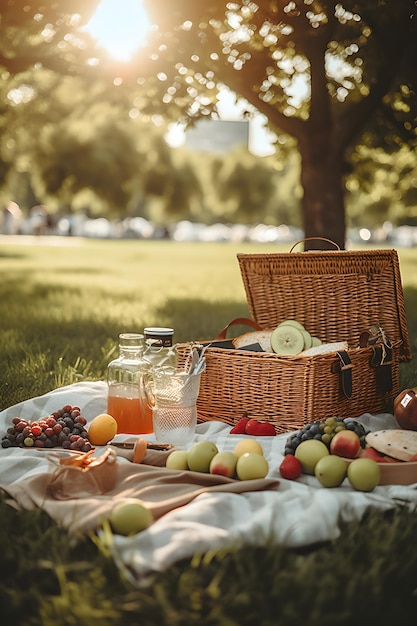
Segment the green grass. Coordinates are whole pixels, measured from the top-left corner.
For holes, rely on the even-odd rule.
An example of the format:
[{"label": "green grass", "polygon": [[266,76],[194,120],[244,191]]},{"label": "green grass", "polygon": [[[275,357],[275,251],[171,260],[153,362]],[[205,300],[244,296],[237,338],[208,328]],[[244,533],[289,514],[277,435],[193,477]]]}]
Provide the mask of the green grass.
[{"label": "green grass", "polygon": [[[0,409],[79,379],[103,379],[108,361],[115,351],[118,333],[129,330],[141,331],[148,325],[174,326],[176,342],[213,338],[233,318],[249,315],[246,299],[236,256],[237,252],[265,252],[265,246],[137,241],[106,241],[67,239],[57,240],[47,238],[35,241],[34,245],[1,245],[0,250],[0,362],[2,374],[0,380]],[[417,349],[417,274],[414,270],[417,258],[417,250],[401,250],[400,254],[410,338],[413,349]],[[413,362],[401,368],[402,386],[414,385],[417,378],[417,366]],[[273,251],[288,251],[289,247],[279,247]]]},{"label": "green grass", "polygon": [[[301,552],[269,546],[195,556],[190,562],[179,563],[154,579],[150,588],[134,589],[125,581],[102,545],[90,538],[74,542],[41,511],[17,512],[0,500],[0,616],[4,625],[130,625],[134,624],[182,626],[203,626],[288,625],[329,626],[357,624],[414,624],[417,605],[417,516],[404,510],[389,516],[373,513],[364,521],[347,526],[339,540]],[[104,379],[107,363],[115,355],[118,333],[129,330],[142,331],[146,325],[173,325],[177,341],[213,338],[232,318],[249,315],[235,253],[266,251],[266,246],[128,241],[59,241],[38,239],[32,246],[0,242],[0,409],[77,380]],[[417,250],[399,250],[411,346],[415,353],[417,346]],[[414,361],[401,367],[401,386],[417,385],[417,369]],[[274,247],[274,251],[288,251],[288,247]]]}]

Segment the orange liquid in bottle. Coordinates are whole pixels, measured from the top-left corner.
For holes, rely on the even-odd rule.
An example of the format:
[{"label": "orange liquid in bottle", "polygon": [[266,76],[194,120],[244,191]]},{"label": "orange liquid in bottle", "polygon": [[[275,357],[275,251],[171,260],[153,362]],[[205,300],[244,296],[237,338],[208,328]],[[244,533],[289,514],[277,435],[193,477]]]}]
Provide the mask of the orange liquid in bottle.
[{"label": "orange liquid in bottle", "polygon": [[149,434],[153,432],[152,410],[148,405],[146,399],[131,396],[131,390],[126,386],[122,384],[111,385],[109,389],[107,411],[117,422],[117,432],[129,434]]}]

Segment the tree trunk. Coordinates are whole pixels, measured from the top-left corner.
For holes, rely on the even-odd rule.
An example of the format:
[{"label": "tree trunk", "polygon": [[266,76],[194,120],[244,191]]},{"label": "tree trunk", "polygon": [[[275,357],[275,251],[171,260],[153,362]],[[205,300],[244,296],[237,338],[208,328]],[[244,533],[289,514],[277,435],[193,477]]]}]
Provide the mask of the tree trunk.
[{"label": "tree trunk", "polygon": [[330,242],[319,240],[306,241],[305,249],[335,249],[335,244],[341,249],[345,249],[345,214],[343,180],[343,160],[339,152],[332,147],[331,137],[317,136],[313,138],[309,132],[307,137],[299,141],[299,149],[301,157],[301,183],[303,188],[302,213],[303,229],[306,237],[330,239]]}]

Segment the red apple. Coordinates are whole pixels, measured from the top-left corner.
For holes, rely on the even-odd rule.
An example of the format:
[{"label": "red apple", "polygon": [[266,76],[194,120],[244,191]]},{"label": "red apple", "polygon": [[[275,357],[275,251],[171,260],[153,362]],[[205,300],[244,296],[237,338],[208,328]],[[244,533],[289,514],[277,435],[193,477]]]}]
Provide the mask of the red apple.
[{"label": "red apple", "polygon": [[400,392],[394,400],[394,415],[398,423],[402,429],[417,431],[417,387],[404,390]]},{"label": "red apple", "polygon": [[237,462],[237,457],[230,451],[223,451],[217,453],[213,458],[210,463],[209,471],[212,474],[222,475],[231,478],[234,476]]},{"label": "red apple", "polygon": [[330,442],[330,453],[343,457],[352,459],[356,457],[361,447],[360,438],[354,431],[348,430],[343,430],[336,433]]}]

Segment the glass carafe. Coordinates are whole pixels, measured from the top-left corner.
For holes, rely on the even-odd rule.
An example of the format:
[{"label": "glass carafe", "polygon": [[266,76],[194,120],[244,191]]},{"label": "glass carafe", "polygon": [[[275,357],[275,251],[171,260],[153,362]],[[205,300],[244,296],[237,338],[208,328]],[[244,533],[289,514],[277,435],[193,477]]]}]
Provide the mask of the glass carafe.
[{"label": "glass carafe", "polygon": [[142,382],[143,375],[150,367],[149,363],[143,358],[144,348],[144,335],[137,333],[124,333],[119,335],[119,357],[110,362],[108,366],[108,399],[107,412],[116,419],[118,426],[117,433],[140,434],[153,433],[152,412],[147,403],[144,394]]}]

